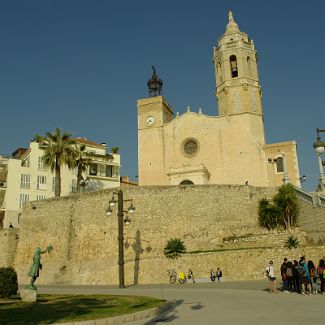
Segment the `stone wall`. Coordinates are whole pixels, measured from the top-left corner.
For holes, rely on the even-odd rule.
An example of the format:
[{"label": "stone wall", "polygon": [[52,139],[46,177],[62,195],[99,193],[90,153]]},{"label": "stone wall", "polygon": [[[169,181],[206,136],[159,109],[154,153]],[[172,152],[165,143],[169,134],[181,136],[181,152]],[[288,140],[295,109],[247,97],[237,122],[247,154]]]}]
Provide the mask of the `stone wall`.
[{"label": "stone wall", "polygon": [[[124,227],[125,269],[126,284],[167,282],[168,278],[166,274],[167,269],[187,270],[192,267],[197,277],[207,277],[211,268],[221,267],[227,280],[264,278],[263,271],[268,261],[273,258],[276,265],[280,265],[283,258],[297,259],[303,254],[317,262],[325,254],[324,247],[305,247],[294,250],[283,249],[284,244],[290,234],[286,232],[266,231],[257,226],[257,212],[259,200],[263,197],[271,198],[277,190],[270,188],[258,188],[247,186],[219,186],[207,185],[190,187],[132,187],[123,189],[124,199],[133,198],[133,203],[136,207],[136,213],[131,216],[131,224]],[[51,253],[42,255],[43,269],[37,283],[42,284],[118,284],[117,243],[117,220],[116,209],[110,217],[105,214],[113,191],[105,190],[66,197],[32,202],[24,207],[21,219],[20,237],[14,263],[21,284],[29,282],[27,274],[32,261],[34,249],[39,245],[42,249],[51,244],[54,248]],[[163,248],[169,238],[178,237],[184,241],[188,251],[219,250],[215,252],[188,254],[174,262],[163,257]],[[305,246],[305,235],[297,229],[292,229],[293,234],[298,237],[301,244]],[[129,201],[124,204],[127,211]]]},{"label": "stone wall", "polygon": [[17,245],[19,237],[19,229],[14,229],[16,228],[10,229],[12,228],[8,229],[0,229],[0,267],[8,267],[13,265],[14,259],[16,252]]},{"label": "stone wall", "polygon": [[299,226],[307,233],[308,237],[308,242],[318,244],[325,244],[325,208],[321,207],[314,207],[303,201],[299,200],[300,213],[299,218]]}]

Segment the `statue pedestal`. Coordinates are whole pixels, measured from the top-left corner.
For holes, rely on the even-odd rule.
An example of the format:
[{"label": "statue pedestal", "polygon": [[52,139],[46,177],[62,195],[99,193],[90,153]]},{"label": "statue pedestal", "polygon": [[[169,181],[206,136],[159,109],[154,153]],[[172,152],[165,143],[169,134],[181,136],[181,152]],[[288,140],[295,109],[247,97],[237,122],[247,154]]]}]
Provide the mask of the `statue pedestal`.
[{"label": "statue pedestal", "polygon": [[36,302],[37,300],[37,290],[27,289],[22,289],[20,292],[20,296],[22,301],[27,302]]}]

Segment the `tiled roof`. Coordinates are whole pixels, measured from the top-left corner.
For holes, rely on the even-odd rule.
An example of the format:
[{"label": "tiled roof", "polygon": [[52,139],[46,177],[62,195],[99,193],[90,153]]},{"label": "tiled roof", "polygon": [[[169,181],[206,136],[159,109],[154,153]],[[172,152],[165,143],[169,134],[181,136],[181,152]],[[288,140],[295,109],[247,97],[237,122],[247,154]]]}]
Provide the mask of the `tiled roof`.
[{"label": "tiled roof", "polygon": [[17,158],[21,158],[21,156],[29,149],[23,148],[19,148],[17,149],[12,153],[12,157]]},{"label": "tiled roof", "polygon": [[95,142],[89,140],[85,138],[81,138],[80,137],[76,138],[72,138],[72,140],[76,141],[78,143],[84,144],[86,145],[93,146],[102,147],[107,145],[105,144],[99,144]]}]

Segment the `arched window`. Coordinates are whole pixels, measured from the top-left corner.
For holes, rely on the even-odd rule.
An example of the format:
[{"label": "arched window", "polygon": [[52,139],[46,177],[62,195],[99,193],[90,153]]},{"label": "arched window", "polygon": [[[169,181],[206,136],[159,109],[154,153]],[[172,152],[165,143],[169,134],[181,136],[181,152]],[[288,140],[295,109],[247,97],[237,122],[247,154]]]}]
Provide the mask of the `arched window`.
[{"label": "arched window", "polygon": [[231,74],[232,78],[238,77],[238,72],[237,59],[235,55],[231,55],[233,56],[230,56],[229,61],[230,59],[230,66]]},{"label": "arched window", "polygon": [[283,173],[284,171],[284,164],[283,157],[279,157],[275,159],[276,163],[276,167],[277,173]]},{"label": "arched window", "polygon": [[178,185],[186,186],[190,185],[194,185],[194,183],[192,181],[188,180],[184,180]]},{"label": "arched window", "polygon": [[247,58],[247,67],[248,75],[251,76],[251,61],[249,55]]},{"label": "arched window", "polygon": [[218,74],[218,81],[221,82],[222,80],[222,75],[221,64],[222,63],[218,62],[218,70],[217,68]]}]

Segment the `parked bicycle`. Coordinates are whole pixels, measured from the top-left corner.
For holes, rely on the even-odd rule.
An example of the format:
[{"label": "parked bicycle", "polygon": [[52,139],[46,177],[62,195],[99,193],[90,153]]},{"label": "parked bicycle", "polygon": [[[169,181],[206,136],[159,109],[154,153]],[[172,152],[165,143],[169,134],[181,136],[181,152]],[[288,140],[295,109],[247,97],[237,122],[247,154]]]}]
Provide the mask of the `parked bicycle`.
[{"label": "parked bicycle", "polygon": [[175,269],[166,270],[169,277],[169,282],[172,284],[176,282],[177,279],[180,284],[181,284],[185,283],[187,280],[185,274],[182,272],[177,273]]}]

